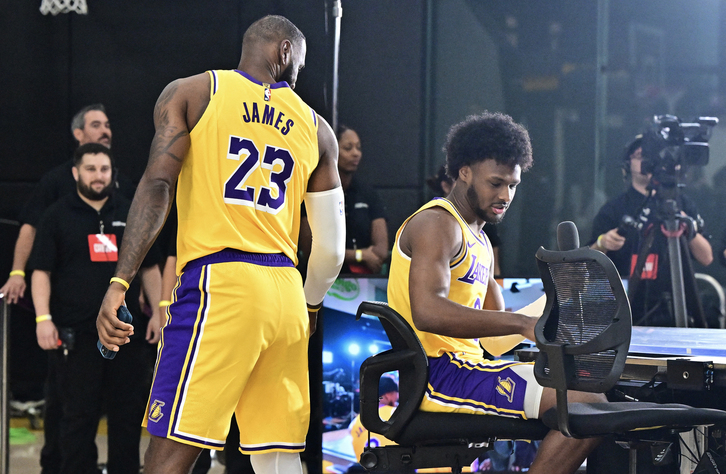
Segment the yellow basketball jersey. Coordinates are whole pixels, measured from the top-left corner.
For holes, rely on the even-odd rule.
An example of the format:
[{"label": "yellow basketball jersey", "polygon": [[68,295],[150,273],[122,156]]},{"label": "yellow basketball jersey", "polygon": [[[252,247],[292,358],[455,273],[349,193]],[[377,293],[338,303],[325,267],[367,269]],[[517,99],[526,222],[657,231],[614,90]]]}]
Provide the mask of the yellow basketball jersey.
[{"label": "yellow basketball jersey", "polygon": [[317,115],[285,82],[262,84],[243,72],[235,70],[208,71],[211,81],[210,101],[203,115],[190,134],[191,146],[184,159],[178,182],[177,195],[178,218],[177,269],[178,274],[187,262],[228,248],[257,253],[284,253],[297,264],[296,257],[301,207],[310,175],[318,164]]},{"label": "yellow basketball jersey", "polygon": [[400,246],[400,237],[408,221],[419,212],[437,206],[446,210],[456,218],[461,228],[464,244],[461,252],[450,265],[451,277],[448,299],[465,306],[481,310],[485,298],[493,259],[490,242],[483,231],[477,234],[468,226],[452,203],[443,198],[436,198],[423,206],[404,222],[397,233],[392,256],[388,288],[388,304],[398,312],[412,325],[428,356],[439,357],[446,352],[456,352],[465,353],[480,358],[483,352],[476,340],[454,338],[421,331],[416,328],[412,319],[409,295],[409,276],[411,259],[402,252]]}]

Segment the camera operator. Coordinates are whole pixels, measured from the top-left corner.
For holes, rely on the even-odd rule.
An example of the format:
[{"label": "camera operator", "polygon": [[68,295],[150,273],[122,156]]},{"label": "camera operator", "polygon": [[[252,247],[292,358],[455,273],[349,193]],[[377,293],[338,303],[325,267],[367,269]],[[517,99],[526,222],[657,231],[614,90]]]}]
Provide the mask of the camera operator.
[{"label": "camera operator", "polygon": [[[671,298],[672,289],[667,238],[659,228],[661,224],[658,220],[651,173],[641,173],[643,136],[638,134],[626,147],[622,160],[624,178],[631,180],[627,191],[606,203],[599,211],[594,221],[591,248],[602,251],[611,259],[623,278],[629,277],[635,266],[647,233],[654,232],[653,240],[641,273],[642,289],[631,300],[633,322],[637,325],[660,326],[675,326]],[[691,255],[697,261],[706,267],[713,261],[712,247],[703,234],[702,221],[694,202],[682,194],[677,194],[676,201],[681,215],[691,217],[693,224],[685,230]]]}]

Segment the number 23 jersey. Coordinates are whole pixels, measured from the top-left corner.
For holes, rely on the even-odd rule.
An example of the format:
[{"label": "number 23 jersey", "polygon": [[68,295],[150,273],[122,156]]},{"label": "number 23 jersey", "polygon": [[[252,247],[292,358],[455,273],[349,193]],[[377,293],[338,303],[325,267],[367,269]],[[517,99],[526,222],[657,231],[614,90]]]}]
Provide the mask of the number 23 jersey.
[{"label": "number 23 jersey", "polygon": [[300,209],[310,176],[319,161],[317,134],[318,121],[316,113],[284,82],[265,85],[239,70],[208,71],[211,81],[210,100],[205,112],[190,134],[191,146],[184,159],[178,182],[177,199],[179,223],[177,273],[187,262],[227,248],[257,253],[284,253],[295,263],[300,221]]}]

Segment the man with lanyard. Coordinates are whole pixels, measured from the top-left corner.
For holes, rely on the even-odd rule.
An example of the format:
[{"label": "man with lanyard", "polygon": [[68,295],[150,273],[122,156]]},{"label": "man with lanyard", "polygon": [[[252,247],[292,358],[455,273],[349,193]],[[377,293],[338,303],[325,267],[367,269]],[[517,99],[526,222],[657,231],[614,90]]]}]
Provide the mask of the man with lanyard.
[{"label": "man with lanyard", "polygon": [[[101,144],[89,143],[78,148],[74,155],[73,175],[77,182],[77,191],[64,196],[48,208],[41,218],[29,264],[32,270],[32,293],[36,316],[38,345],[49,352],[49,392],[57,394],[61,407],[59,435],[60,474],[97,473],[97,449],[94,441],[103,408],[108,406],[108,466],[110,472],[136,474],[139,470],[139,447],[141,431],[138,422],[143,413],[160,325],[157,311],[149,321],[144,317],[139,304],[140,284],[135,284],[129,291],[126,303],[137,319],[138,334],[132,338],[129,349],[113,360],[107,360],[100,356],[96,347],[95,318],[107,287],[106,282],[113,276],[118,258],[118,246],[122,243],[130,201],[114,192],[113,164],[110,150]],[[161,292],[161,280],[157,265],[159,254],[155,247],[143,263],[141,278],[146,289],[154,289],[146,296],[153,306],[158,305]]]}]

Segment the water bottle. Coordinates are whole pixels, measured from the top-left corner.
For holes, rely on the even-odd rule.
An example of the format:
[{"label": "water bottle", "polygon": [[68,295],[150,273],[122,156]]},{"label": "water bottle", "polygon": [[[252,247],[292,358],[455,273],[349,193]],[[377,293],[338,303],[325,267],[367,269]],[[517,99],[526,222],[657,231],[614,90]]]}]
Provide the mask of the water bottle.
[{"label": "water bottle", "polygon": [[[125,305],[119,307],[117,312],[117,316],[120,321],[131,324],[133,320],[132,316]],[[106,348],[99,339],[97,342],[97,346],[102,356],[107,359],[112,359],[116,356],[116,352]]]}]

